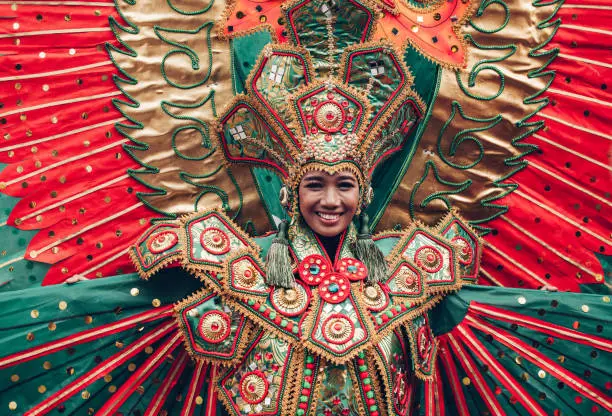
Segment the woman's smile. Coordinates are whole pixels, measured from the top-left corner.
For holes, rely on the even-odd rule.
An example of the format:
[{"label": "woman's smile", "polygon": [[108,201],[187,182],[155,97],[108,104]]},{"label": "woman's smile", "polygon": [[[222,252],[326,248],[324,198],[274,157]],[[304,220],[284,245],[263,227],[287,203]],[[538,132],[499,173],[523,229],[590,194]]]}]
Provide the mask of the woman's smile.
[{"label": "woman's smile", "polygon": [[299,201],[300,213],[307,224],[315,233],[327,237],[335,236],[345,231],[356,213],[359,201],[360,191],[358,183],[354,174],[350,172],[342,172],[332,175],[322,171],[314,171],[306,173],[299,185]]}]

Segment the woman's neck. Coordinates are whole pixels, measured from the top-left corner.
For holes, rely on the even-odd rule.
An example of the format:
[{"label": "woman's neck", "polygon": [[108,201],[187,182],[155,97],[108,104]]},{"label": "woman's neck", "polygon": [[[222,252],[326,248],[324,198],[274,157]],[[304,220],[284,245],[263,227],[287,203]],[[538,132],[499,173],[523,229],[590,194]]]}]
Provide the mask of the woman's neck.
[{"label": "woman's neck", "polygon": [[335,236],[327,237],[317,234],[316,235],[321,244],[329,257],[330,261],[334,264],[337,251],[339,248],[339,244],[342,234],[342,233]]}]

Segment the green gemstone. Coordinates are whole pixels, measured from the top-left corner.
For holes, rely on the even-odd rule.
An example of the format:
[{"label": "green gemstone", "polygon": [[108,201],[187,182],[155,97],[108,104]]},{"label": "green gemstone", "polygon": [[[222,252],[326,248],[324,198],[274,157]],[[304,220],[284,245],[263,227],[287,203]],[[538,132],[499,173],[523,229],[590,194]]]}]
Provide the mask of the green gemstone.
[{"label": "green gemstone", "polygon": [[267,308],[267,306],[263,304],[261,304],[259,308],[259,311],[263,313]]},{"label": "green gemstone", "polygon": [[298,334],[299,330],[300,329],[296,326],[293,326],[292,331],[294,334]]},{"label": "green gemstone", "polygon": [[363,380],[363,384],[368,385],[371,383],[371,379],[369,378],[364,378]]},{"label": "green gemstone", "polygon": [[269,317],[270,319],[274,319],[276,316],[277,315],[275,311],[271,311],[273,312],[270,312]]},{"label": "green gemstone", "polygon": [[372,398],[374,397],[374,393],[372,391],[368,391],[366,394],[367,398]]},{"label": "green gemstone", "polygon": [[253,306],[256,303],[255,300],[251,299],[248,299],[247,303],[249,306]]},{"label": "green gemstone", "polygon": [[383,322],[381,318],[379,317],[376,318],[376,322],[378,325],[382,325]]},{"label": "green gemstone", "polygon": [[308,369],[305,369],[304,372],[305,375],[308,376],[312,375],[312,370]]},{"label": "green gemstone", "polygon": [[303,409],[298,409],[296,413],[299,416],[303,416],[305,413]]},{"label": "green gemstone", "polygon": [[311,388],[311,384],[309,382],[305,381],[303,383],[303,388],[309,389]]},{"label": "green gemstone", "polygon": [[367,366],[363,365],[361,366],[359,366],[359,368],[360,372],[364,372],[367,371]]},{"label": "green gemstone", "polygon": [[379,408],[375,405],[371,405],[373,406],[369,406],[371,407],[369,408],[371,412],[377,411],[378,409]]},{"label": "green gemstone", "polygon": [[283,327],[287,326],[288,322],[286,319],[282,319],[280,325]]},{"label": "green gemstone", "polygon": [[301,395],[299,399],[300,402],[304,402],[304,403],[308,401],[308,397],[303,395]]},{"label": "green gemstone", "polygon": [[306,362],[309,363],[314,363],[314,358],[311,356],[307,356],[306,358]]},{"label": "green gemstone", "polygon": [[394,317],[393,316],[393,313],[389,310],[384,313],[390,318]]}]

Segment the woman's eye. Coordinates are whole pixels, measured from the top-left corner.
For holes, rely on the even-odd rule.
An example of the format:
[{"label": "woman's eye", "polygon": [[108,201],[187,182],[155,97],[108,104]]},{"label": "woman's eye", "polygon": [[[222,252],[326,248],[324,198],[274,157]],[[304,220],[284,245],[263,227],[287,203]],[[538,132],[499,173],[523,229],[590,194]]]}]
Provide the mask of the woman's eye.
[{"label": "woman's eye", "polygon": [[306,184],[306,188],[311,189],[320,189],[322,186],[322,184],[314,182],[311,182]]},{"label": "woman's eye", "polygon": [[351,182],[342,182],[338,184],[339,188],[344,189],[350,189],[354,188],[355,185]]}]

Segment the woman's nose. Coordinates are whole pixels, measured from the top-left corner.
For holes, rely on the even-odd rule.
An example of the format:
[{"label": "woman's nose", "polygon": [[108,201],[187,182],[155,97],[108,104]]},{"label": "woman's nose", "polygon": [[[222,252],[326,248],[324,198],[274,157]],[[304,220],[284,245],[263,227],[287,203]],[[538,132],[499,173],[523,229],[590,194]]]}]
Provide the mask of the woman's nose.
[{"label": "woman's nose", "polygon": [[324,188],[324,192],[321,204],[326,207],[335,207],[339,204],[340,200],[337,190],[333,187],[329,187],[325,189]]}]

